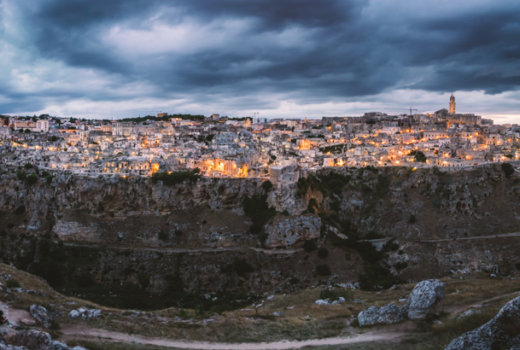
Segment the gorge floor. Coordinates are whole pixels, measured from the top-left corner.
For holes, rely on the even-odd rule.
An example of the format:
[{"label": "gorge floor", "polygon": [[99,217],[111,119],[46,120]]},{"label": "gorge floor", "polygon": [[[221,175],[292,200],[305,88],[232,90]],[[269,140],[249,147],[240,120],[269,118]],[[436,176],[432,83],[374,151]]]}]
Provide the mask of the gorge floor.
[{"label": "gorge floor", "polygon": [[[336,305],[316,305],[314,300],[318,299],[323,287],[305,289],[297,293],[270,296],[263,301],[263,306],[256,308],[251,306],[217,314],[201,314],[196,310],[172,308],[154,311],[124,310],[100,306],[84,300],[67,297],[55,292],[41,279],[1,263],[0,272],[3,277],[9,275],[19,283],[20,288],[3,288],[0,298],[12,321],[19,323],[32,323],[27,311],[31,304],[44,305],[54,313],[59,327],[51,331],[56,338],[66,340],[68,344],[84,344],[90,349],[112,349],[125,343],[127,349],[194,348],[232,349],[236,347],[253,349],[320,348],[348,346],[349,349],[369,349],[386,342],[396,349],[414,349],[421,343],[421,348],[440,349],[456,336],[483,323],[494,315],[502,305],[517,294],[520,289],[520,278],[510,277],[492,277],[482,274],[467,276],[450,276],[442,279],[446,286],[446,298],[443,302],[443,312],[438,320],[413,322],[407,321],[398,325],[363,328],[355,327],[353,322],[358,312],[372,305],[383,305],[390,302],[397,302],[411,291],[413,284],[398,285],[389,290],[377,292],[352,290],[352,300]],[[101,308],[102,316],[94,320],[71,319],[68,315],[69,311],[81,306]],[[470,319],[460,319],[456,316],[471,308],[479,311]]]}]

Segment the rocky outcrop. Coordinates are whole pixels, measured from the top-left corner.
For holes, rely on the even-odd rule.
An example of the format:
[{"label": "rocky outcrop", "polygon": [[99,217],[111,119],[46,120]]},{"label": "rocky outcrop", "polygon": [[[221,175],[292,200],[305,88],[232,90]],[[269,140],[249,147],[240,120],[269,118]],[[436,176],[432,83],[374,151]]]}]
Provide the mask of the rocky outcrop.
[{"label": "rocky outcrop", "polygon": [[97,227],[91,222],[88,226],[79,222],[75,221],[71,221],[57,220],[53,228],[53,232],[62,240],[65,241],[69,239],[76,240],[80,239],[84,240],[91,241],[97,240],[99,235],[99,231]]},{"label": "rocky outcrop", "polygon": [[438,312],[440,302],[443,300],[445,286],[441,281],[434,279],[430,279],[417,283],[403,306],[399,306],[392,303],[382,307],[372,306],[365,310],[361,311],[358,315],[358,321],[360,326],[370,326],[378,324],[387,324],[398,323],[408,318],[413,320],[418,319],[423,319],[429,316],[434,315]]},{"label": "rocky outcrop", "polygon": [[421,281],[416,285],[408,297],[407,306],[407,317],[410,319],[424,319],[429,316],[437,313],[440,302],[445,298],[445,288],[444,283],[436,279],[431,279],[429,280]]},{"label": "rocky outcrop", "polygon": [[15,346],[7,344],[6,344],[0,340],[0,350],[29,350],[25,347],[19,346]]},{"label": "rocky outcrop", "polygon": [[279,212],[287,212],[291,215],[299,215],[307,209],[307,201],[303,198],[301,198],[295,195],[297,189],[295,185],[291,183],[291,185],[278,186],[271,191],[268,196],[268,204]]},{"label": "rocky outcrop", "polygon": [[33,329],[24,329],[18,330],[6,327],[0,327],[0,350],[88,350],[78,345],[72,348],[61,342],[52,339],[48,333]]},{"label": "rocky outcrop", "polygon": [[372,306],[365,310],[361,311],[358,315],[358,322],[361,327],[374,325],[379,324],[392,324],[401,322],[405,319],[406,313],[405,309],[392,303],[391,303],[382,307]]},{"label": "rocky outcrop", "polygon": [[495,317],[477,329],[470,331],[455,339],[447,346],[445,350],[481,350],[504,349],[520,349],[520,296],[509,302],[499,311]]},{"label": "rocky outcrop", "polygon": [[[505,273],[516,271],[520,241],[517,237],[473,239],[474,236],[520,231],[520,183],[517,176],[505,180],[500,169],[488,166],[455,173],[447,173],[432,169],[380,168],[342,168],[310,174],[301,184],[265,189],[261,179],[204,178],[171,186],[142,177],[89,177],[54,171],[50,182],[41,177],[34,185],[17,178],[17,168],[0,167],[0,220],[0,259],[43,277],[59,290],[73,291],[74,295],[82,294],[85,285],[103,286],[89,290],[112,295],[138,289],[143,296],[170,295],[169,288],[192,294],[208,292],[221,295],[287,292],[319,283],[324,279],[316,272],[319,265],[344,282],[354,282],[364,266],[357,241],[365,241],[370,235],[392,237],[396,250],[386,250],[380,262],[403,280],[416,280],[447,275],[452,272],[493,270]],[[276,209],[278,214],[255,235],[250,228],[254,224],[250,216],[245,215],[243,204],[246,198],[267,195],[267,205]],[[328,249],[334,258],[327,261],[317,256],[317,252],[300,249],[300,241],[317,238],[320,246]],[[346,254],[353,259],[338,259]]]},{"label": "rocky outcrop", "polygon": [[335,305],[340,304],[346,302],[346,299],[343,297],[339,297],[335,299],[330,300],[332,299],[328,298],[324,299],[319,299],[315,300],[315,304],[318,305]]},{"label": "rocky outcrop", "polygon": [[69,313],[69,317],[75,319],[73,318],[92,319],[96,319],[100,317],[102,313],[100,309],[95,309],[80,308],[72,310]]},{"label": "rocky outcrop", "polygon": [[46,328],[50,328],[52,324],[53,321],[53,317],[48,311],[45,307],[38,305],[32,304],[34,305],[31,305],[29,310],[31,315],[36,320],[44,327]]},{"label": "rocky outcrop", "polygon": [[294,246],[296,242],[306,240],[320,238],[321,220],[318,216],[312,215],[301,215],[303,216],[288,217],[280,216],[276,217],[266,225],[265,230],[267,237],[265,243],[266,247],[273,248]]},{"label": "rocky outcrop", "polygon": [[30,350],[34,350],[39,349],[43,350],[52,349],[52,340],[51,336],[47,333],[32,329],[24,331],[20,331],[15,334],[12,341],[14,345],[23,346]]}]

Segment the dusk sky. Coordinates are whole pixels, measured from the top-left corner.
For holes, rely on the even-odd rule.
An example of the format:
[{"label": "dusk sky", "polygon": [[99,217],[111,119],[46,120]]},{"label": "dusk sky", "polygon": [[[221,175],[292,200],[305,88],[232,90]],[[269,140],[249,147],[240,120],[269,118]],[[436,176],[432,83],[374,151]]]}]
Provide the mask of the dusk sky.
[{"label": "dusk sky", "polygon": [[450,93],[455,92],[458,113],[477,113],[495,119],[495,123],[520,122],[520,0],[443,0],[421,1],[388,0],[370,1],[296,0],[27,0],[0,0],[0,70],[0,113],[114,118],[152,114],[160,112],[206,114],[216,113],[238,117],[257,113],[261,117],[309,117],[359,115],[368,111],[380,111],[395,114],[406,113],[411,106],[420,112],[430,112],[447,107]]}]

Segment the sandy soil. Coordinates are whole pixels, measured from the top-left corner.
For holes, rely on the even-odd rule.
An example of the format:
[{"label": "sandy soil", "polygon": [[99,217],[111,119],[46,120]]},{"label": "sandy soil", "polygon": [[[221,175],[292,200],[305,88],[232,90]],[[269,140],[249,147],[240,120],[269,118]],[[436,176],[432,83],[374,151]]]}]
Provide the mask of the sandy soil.
[{"label": "sandy soil", "polygon": [[0,308],[4,313],[8,321],[12,324],[16,326],[24,326],[22,325],[30,326],[35,325],[35,321],[28,311],[13,308],[9,305],[1,301],[0,302]]},{"label": "sandy soil", "polygon": [[91,340],[94,336],[106,341],[129,343],[186,349],[228,350],[268,350],[299,349],[308,346],[328,346],[343,345],[367,342],[384,341],[390,341],[398,339],[404,335],[404,333],[374,332],[369,332],[349,337],[338,337],[318,339],[312,339],[301,341],[294,341],[284,340],[275,342],[257,343],[225,343],[188,341],[146,337],[128,334],[78,326],[62,327],[63,336],[67,339],[76,339],[81,338]]}]

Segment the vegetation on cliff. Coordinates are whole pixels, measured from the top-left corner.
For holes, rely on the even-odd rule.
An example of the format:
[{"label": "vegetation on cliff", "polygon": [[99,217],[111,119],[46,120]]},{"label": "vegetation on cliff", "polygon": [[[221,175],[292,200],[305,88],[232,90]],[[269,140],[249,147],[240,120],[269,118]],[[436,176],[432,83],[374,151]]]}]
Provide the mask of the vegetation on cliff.
[{"label": "vegetation on cliff", "polygon": [[122,122],[131,122],[140,123],[148,121],[168,121],[172,118],[177,118],[185,120],[191,120],[200,121],[204,120],[205,116],[203,115],[181,114],[169,114],[160,117],[148,115],[143,117],[125,118],[121,119]]},{"label": "vegetation on cliff", "polygon": [[410,156],[414,156],[414,158],[416,162],[420,162],[425,163],[427,158],[423,152],[422,151],[414,150],[410,153]]},{"label": "vegetation on cliff", "polygon": [[250,228],[250,232],[257,235],[261,234],[263,230],[264,225],[276,214],[276,210],[270,207],[267,203],[267,194],[257,194],[250,197],[246,197],[243,202],[243,209],[245,214],[252,220],[252,224]]},{"label": "vegetation on cliff", "polygon": [[152,175],[152,182],[155,183],[159,181],[168,186],[172,186],[181,183],[185,181],[189,181],[193,182],[200,178],[200,169],[196,168],[197,169],[190,170],[171,172],[157,172]]},{"label": "vegetation on cliff", "polygon": [[501,166],[502,170],[507,178],[509,178],[513,175],[515,170],[514,170],[513,166],[509,163],[502,163]]}]

